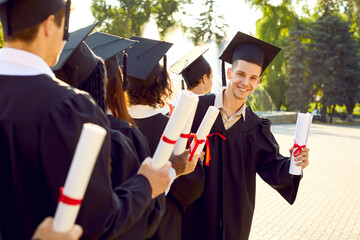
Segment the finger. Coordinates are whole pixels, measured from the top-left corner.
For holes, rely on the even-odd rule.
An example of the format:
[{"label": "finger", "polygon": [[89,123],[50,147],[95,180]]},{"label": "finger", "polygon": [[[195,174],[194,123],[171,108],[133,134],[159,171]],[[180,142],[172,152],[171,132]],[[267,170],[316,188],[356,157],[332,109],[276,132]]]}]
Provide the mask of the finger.
[{"label": "finger", "polygon": [[308,157],[299,157],[295,159],[295,162],[308,162]]},{"label": "finger", "polygon": [[83,230],[81,226],[77,225],[75,225],[70,232],[70,235],[71,239],[79,239],[83,233]]}]

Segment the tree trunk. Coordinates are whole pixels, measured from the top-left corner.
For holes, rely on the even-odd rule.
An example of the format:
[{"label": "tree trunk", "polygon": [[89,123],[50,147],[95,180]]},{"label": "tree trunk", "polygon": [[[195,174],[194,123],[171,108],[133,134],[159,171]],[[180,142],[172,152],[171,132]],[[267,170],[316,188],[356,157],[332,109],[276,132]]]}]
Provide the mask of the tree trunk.
[{"label": "tree trunk", "polygon": [[331,110],[330,121],[328,122],[332,123],[335,110],[335,105],[333,105],[331,106]]},{"label": "tree trunk", "polygon": [[327,122],[326,118],[327,110],[327,106],[326,108],[325,104],[323,104],[321,114],[321,121],[323,122]]}]

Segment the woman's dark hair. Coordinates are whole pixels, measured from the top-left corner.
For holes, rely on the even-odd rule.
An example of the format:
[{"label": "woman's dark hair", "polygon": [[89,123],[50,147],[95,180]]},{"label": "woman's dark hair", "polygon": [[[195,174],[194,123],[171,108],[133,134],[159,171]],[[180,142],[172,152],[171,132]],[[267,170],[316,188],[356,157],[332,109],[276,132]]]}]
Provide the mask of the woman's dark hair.
[{"label": "woman's dark hair", "polygon": [[119,70],[115,75],[115,76],[109,79],[108,78],[106,104],[108,108],[116,118],[124,120],[134,125],[135,125],[133,121],[128,112],[126,103],[125,96],[123,89],[123,79],[121,69],[119,66]]},{"label": "woman's dark hair", "polygon": [[[155,108],[159,107],[161,108],[165,106],[166,105],[166,101],[172,94],[171,86],[171,82],[168,72],[167,75],[167,81],[163,80],[163,74],[160,74],[160,75],[157,80],[152,86],[148,88],[128,89],[127,88],[127,92],[129,99],[129,101],[131,105],[147,105]],[[130,75],[128,78],[131,79]]]},{"label": "woman's dark hair", "polygon": [[97,66],[90,75],[78,88],[78,89],[83,90],[87,92],[91,95],[101,108],[105,113],[106,106],[105,103],[104,78],[106,77],[105,72],[106,71],[104,62],[100,59]]},{"label": "woman's dark hair", "polygon": [[188,83],[187,87],[189,91],[190,90],[194,88],[200,84],[202,77],[206,74],[209,79],[212,72],[212,68],[210,66],[209,68],[205,74],[200,77],[196,80],[186,82]]}]

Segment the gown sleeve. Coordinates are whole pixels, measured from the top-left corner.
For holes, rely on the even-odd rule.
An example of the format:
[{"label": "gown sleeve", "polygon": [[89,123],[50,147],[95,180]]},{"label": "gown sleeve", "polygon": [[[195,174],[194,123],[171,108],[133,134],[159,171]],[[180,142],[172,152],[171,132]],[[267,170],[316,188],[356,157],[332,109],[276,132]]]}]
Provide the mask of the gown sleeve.
[{"label": "gown sleeve", "polygon": [[[111,152],[112,164],[111,162],[112,170],[112,179],[113,187],[118,186],[127,179],[136,174],[140,165],[144,159],[150,156],[150,153],[146,138],[136,127],[122,120],[118,119],[113,116],[108,116],[111,123],[112,138],[112,147]],[[129,229],[121,235],[119,237],[123,239],[142,240],[151,237],[157,229],[160,223],[165,210],[166,199],[165,199],[164,193],[151,201],[141,218]],[[129,153],[123,153],[127,149],[133,149],[129,157]],[[128,157],[125,160],[124,157]],[[126,141],[122,140],[125,138]]]},{"label": "gown sleeve", "polygon": [[[109,133],[106,137],[98,158],[95,164],[93,172],[80,209],[78,217],[76,222],[82,226],[84,230],[83,239],[113,239],[133,225],[143,214],[151,199],[151,187],[147,179],[142,175],[136,175],[129,179],[113,191],[111,186],[110,173],[110,137]],[[88,95],[82,94],[77,94],[62,101],[49,111],[43,118],[39,127],[40,143],[40,149],[39,153],[44,174],[44,179],[51,194],[53,208],[56,209],[59,187],[64,185],[64,184],[82,127],[83,123],[89,122],[100,125],[109,131],[109,124],[103,112],[98,108],[96,104]]]},{"label": "gown sleeve", "polygon": [[259,149],[257,159],[258,159],[257,166],[257,172],[261,178],[280,193],[283,198],[291,204],[295,201],[301,177],[302,176],[294,176],[289,173],[289,169],[290,163],[289,158],[282,156],[279,152],[279,146],[270,130],[271,121],[267,119],[262,119],[259,125],[259,140],[257,144]]}]

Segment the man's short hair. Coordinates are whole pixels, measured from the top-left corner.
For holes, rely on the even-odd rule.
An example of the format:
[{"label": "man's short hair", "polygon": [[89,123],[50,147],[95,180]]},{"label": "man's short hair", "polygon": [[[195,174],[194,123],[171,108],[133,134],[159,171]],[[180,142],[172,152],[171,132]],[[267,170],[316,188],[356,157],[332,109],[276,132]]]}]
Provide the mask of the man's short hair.
[{"label": "man's short hair", "polygon": [[210,78],[210,76],[212,72],[212,70],[210,66],[208,70],[206,70],[208,71],[196,80],[188,81],[186,81],[188,90],[190,90],[194,88],[200,84],[201,80],[205,74],[208,76],[206,77]]},{"label": "man's short hair", "polygon": [[240,60],[244,60],[244,61],[252,63],[257,65],[261,67],[262,66],[260,62],[250,57],[243,57],[238,59],[232,64],[232,68],[233,70],[236,65],[237,67],[237,65]]},{"label": "man's short hair", "polygon": [[[4,40],[7,41],[13,41],[18,40],[23,41],[28,43],[32,42],[35,38],[39,30],[39,27],[41,23],[35,25],[21,30],[16,32],[11,35],[4,34]],[[56,25],[56,26],[60,27],[62,23],[62,21],[65,15],[65,8],[61,8],[55,15],[55,19],[54,21]]]}]

